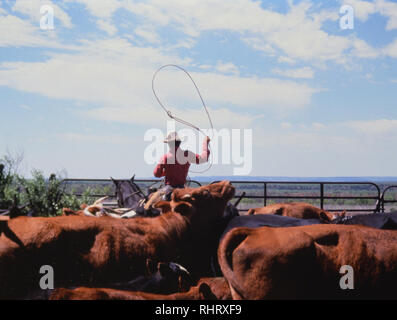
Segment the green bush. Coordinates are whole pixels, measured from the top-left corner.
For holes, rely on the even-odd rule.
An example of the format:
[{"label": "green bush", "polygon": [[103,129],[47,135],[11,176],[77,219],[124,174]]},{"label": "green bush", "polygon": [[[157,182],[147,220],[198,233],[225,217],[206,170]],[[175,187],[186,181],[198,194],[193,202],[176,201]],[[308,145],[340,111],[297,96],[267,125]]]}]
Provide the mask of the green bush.
[{"label": "green bush", "polygon": [[18,155],[14,157],[8,154],[1,158],[0,159],[0,208],[9,208],[12,204],[15,197],[19,202],[21,199],[21,193],[19,189],[18,182],[18,169],[19,165],[22,160],[22,155]]},{"label": "green bush", "polygon": [[7,209],[11,207],[16,199],[18,206],[26,205],[25,211],[32,211],[35,216],[47,216],[45,217],[60,215],[64,206],[75,210],[79,209],[82,203],[90,203],[94,200],[91,196],[93,190],[89,189],[85,190],[83,196],[79,197],[65,192],[65,187],[62,183],[62,178],[53,174],[48,180],[40,170],[32,170],[32,179],[27,179],[22,177],[17,174],[13,167],[13,163],[11,158],[2,158],[0,161],[0,208]]},{"label": "green bush", "polygon": [[70,208],[73,210],[78,210],[82,204],[89,204],[93,203],[96,199],[91,195],[95,193],[93,189],[91,188],[87,188],[82,194],[81,198],[76,196],[72,193],[75,193],[75,190],[72,189],[70,193],[64,193],[62,200],[62,207],[65,207]]},{"label": "green bush", "polygon": [[26,211],[32,211],[35,216],[44,216],[46,217],[60,215],[62,212],[62,208],[66,207],[77,211],[83,203],[92,204],[95,200],[92,194],[108,194],[112,191],[110,187],[87,188],[82,192],[82,196],[78,197],[72,194],[77,190],[66,191],[66,185],[62,184],[63,178],[60,173],[59,175],[52,174],[48,180],[40,170],[32,170],[32,178],[27,179],[18,174],[18,169],[23,157],[22,154],[13,155],[9,153],[0,159],[0,209],[7,209],[11,207],[16,199],[18,206],[26,205]]},{"label": "green bush", "polygon": [[64,191],[61,184],[62,180],[57,178],[56,175],[52,175],[47,181],[42,172],[38,170],[32,170],[32,179],[19,178],[20,183],[23,187],[25,192],[24,193],[23,202],[27,203],[29,208],[37,215],[42,216],[55,216],[61,214],[62,202],[64,195]]},{"label": "green bush", "polygon": [[28,204],[29,209],[33,210],[35,215],[44,216],[54,216],[62,214],[62,208],[66,207],[74,210],[78,210],[81,204],[85,203],[90,204],[95,200],[92,196],[95,190],[88,188],[84,191],[82,196],[80,197],[73,195],[73,190],[70,194],[65,191],[65,185],[62,184],[63,178],[52,174],[48,180],[44,176],[42,172],[37,170],[33,170],[32,175],[32,179],[19,179],[25,191],[24,194],[24,202]]}]

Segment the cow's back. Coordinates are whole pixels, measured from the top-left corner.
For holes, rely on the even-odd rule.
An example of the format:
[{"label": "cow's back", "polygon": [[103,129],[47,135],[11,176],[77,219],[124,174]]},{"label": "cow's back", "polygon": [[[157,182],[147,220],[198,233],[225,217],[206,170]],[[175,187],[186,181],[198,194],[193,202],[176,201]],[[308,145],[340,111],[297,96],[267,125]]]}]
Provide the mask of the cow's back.
[{"label": "cow's back", "polygon": [[397,230],[397,212],[391,212],[389,213],[380,213],[364,214],[360,214],[352,216],[338,218],[331,222],[335,224],[354,225],[361,225],[378,229]]},{"label": "cow's back", "polygon": [[231,230],[236,228],[243,227],[251,228],[270,227],[291,227],[318,224],[324,223],[318,219],[301,219],[290,217],[271,214],[258,214],[256,215],[251,215],[239,216],[234,218],[229,222],[224,231],[221,237],[221,239]]},{"label": "cow's back", "polygon": [[[313,225],[309,226],[286,228],[273,228],[263,227],[258,229],[242,228],[235,229],[228,233],[222,241],[218,251],[218,255],[222,271],[231,286],[234,298],[255,299],[356,298],[397,298],[397,292],[397,232],[393,231],[378,230],[361,226]],[[343,265],[350,265],[354,271],[354,290],[342,290],[339,285],[339,281],[342,275],[338,272]]]}]

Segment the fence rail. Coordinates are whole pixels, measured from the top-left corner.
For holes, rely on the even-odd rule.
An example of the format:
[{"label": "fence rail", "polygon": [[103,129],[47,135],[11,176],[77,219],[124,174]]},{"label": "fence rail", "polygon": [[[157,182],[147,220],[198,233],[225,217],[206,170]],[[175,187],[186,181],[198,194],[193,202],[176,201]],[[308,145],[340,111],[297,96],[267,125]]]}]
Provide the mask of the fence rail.
[{"label": "fence rail", "polygon": [[[397,188],[397,185],[389,186],[384,189],[382,193],[380,188],[376,183],[370,182],[328,182],[314,181],[312,182],[302,181],[230,181],[236,186],[236,192],[235,199],[239,198],[243,192],[245,192],[244,199],[246,201],[251,199],[256,200],[261,200],[256,202],[259,206],[266,206],[271,200],[315,200],[319,202],[319,207],[323,209],[326,207],[325,201],[348,200],[373,200],[373,205],[369,205],[365,208],[340,208],[336,209],[330,208],[326,210],[331,211],[337,211],[344,210],[352,212],[385,212],[385,203],[397,203],[397,200],[385,200],[385,195],[391,188]],[[332,194],[326,189],[331,187],[335,188],[338,185],[345,188],[348,186],[361,188],[367,192],[371,189],[372,194],[368,195],[338,195]],[[66,179],[62,182],[66,184],[81,183],[94,184],[101,183],[112,184],[112,180],[108,179]],[[309,194],[296,194],[297,191],[293,192],[284,192],[281,194],[272,194],[271,190],[277,187],[280,189],[287,189],[288,186],[298,186],[296,185],[304,186],[303,191],[307,191],[312,192]],[[133,181],[143,188],[156,184],[160,184],[163,180],[147,179],[136,179]],[[190,181],[190,186],[199,186],[202,184],[197,181]],[[100,197],[112,195],[113,194],[94,194],[93,197]],[[244,201],[239,203],[239,210],[242,211],[248,210],[241,207]],[[77,196],[82,196],[81,191],[72,193]],[[250,190],[254,190],[256,194],[249,193]],[[297,190],[301,193],[303,190]],[[260,190],[261,194],[257,194]]]},{"label": "fence rail", "polygon": [[[314,181],[312,182],[300,181],[230,181],[235,185],[238,191],[238,184],[246,185],[255,184],[260,185],[264,195],[259,196],[246,194],[243,198],[250,199],[263,199],[263,205],[266,206],[269,200],[318,200],[320,208],[324,209],[324,200],[373,200],[375,205],[371,208],[362,208],[358,209],[350,208],[341,208],[351,212],[378,212],[381,207],[381,192],[379,186],[372,182],[324,182]],[[327,186],[337,186],[335,185],[347,186],[345,185],[355,186],[363,186],[372,187],[374,190],[374,195],[370,196],[358,196],[342,195],[338,196],[332,195],[326,195],[325,188]],[[286,186],[290,185],[294,186],[299,185],[317,187],[318,195],[292,195],[294,194],[273,195],[269,194],[269,190],[272,185]],[[339,211],[342,209],[326,209],[329,211]],[[239,193],[237,192],[236,197],[239,198]]]},{"label": "fence rail", "polygon": [[385,199],[385,195],[386,195],[388,191],[394,188],[397,188],[397,185],[392,185],[387,187],[386,187],[383,191],[381,195],[380,206],[380,210],[381,212],[385,212],[385,204],[388,203],[397,203],[397,199]]}]

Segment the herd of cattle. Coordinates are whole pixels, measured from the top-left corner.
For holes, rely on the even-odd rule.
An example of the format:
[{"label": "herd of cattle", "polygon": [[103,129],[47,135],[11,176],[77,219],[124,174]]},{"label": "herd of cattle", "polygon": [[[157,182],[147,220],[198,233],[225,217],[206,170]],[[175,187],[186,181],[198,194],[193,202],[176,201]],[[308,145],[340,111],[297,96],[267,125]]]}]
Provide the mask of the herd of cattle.
[{"label": "herd of cattle", "polygon": [[[66,209],[63,216],[47,218],[41,217],[21,217],[0,220],[0,299],[118,299],[137,300],[158,299],[162,300],[189,299],[357,299],[397,298],[397,213],[356,215],[348,218],[345,213],[333,214],[305,203],[278,204],[250,210],[247,215],[239,215],[235,207],[228,202],[235,196],[235,189],[229,181],[223,181],[206,186],[173,190],[171,201],[159,201],[153,206],[162,213],[154,217],[135,217],[128,219],[117,219],[111,216],[87,216],[87,206],[76,212]],[[53,267],[55,289],[40,290],[40,268],[45,265]],[[340,268],[346,264],[354,269],[354,290],[340,288]],[[89,206],[88,211],[95,212],[95,206]]]}]

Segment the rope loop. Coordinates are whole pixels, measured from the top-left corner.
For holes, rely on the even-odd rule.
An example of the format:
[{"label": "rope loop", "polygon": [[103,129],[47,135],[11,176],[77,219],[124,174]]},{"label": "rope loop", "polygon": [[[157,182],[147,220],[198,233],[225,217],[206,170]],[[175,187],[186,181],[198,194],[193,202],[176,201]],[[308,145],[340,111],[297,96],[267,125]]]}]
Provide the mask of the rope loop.
[{"label": "rope loop", "polygon": [[[205,135],[205,134],[200,128],[189,122],[185,120],[176,117],[172,115],[171,111],[166,108],[159,98],[156,92],[154,84],[157,74],[163,69],[169,67],[173,67],[178,69],[182,71],[189,77],[192,82],[201,101],[204,109],[207,115],[208,120],[211,127],[211,140],[213,137],[213,130],[214,130],[212,121],[206,105],[198,87],[190,74],[183,68],[177,65],[172,64],[168,64],[160,67],[154,74],[152,80],[152,90],[155,97],[157,101],[162,108],[166,113],[168,117],[182,124],[190,127]],[[212,166],[212,158],[213,156],[211,151],[211,159],[209,167],[202,171],[195,171],[191,170],[191,172],[196,173],[203,173],[209,170]]]}]

